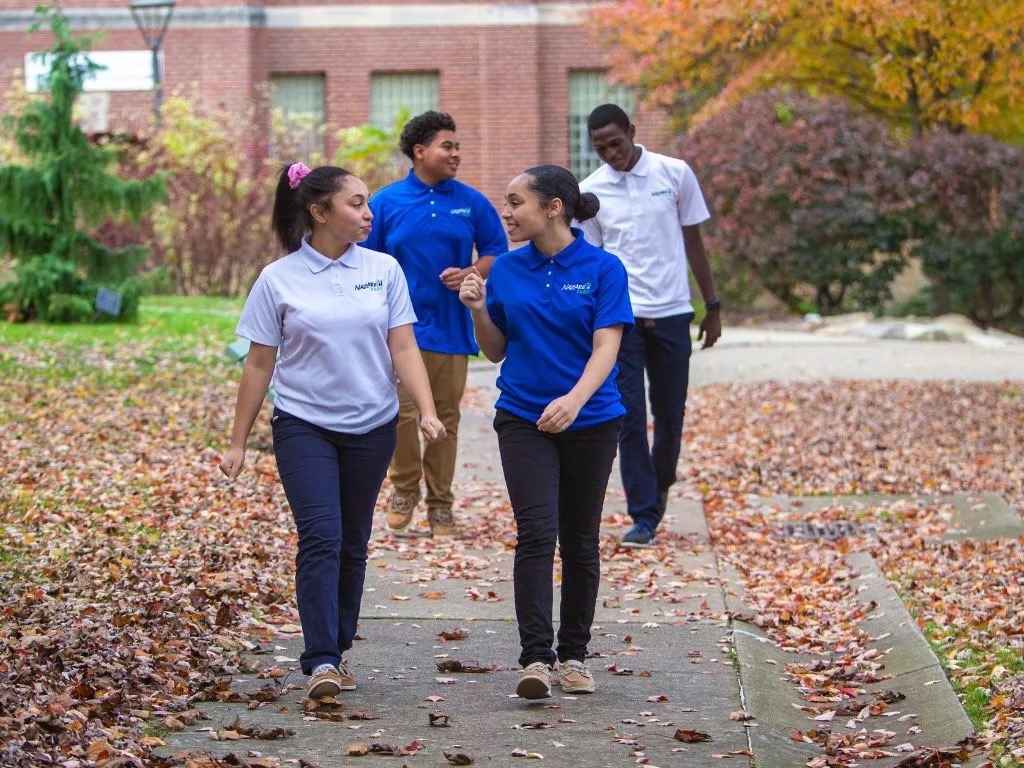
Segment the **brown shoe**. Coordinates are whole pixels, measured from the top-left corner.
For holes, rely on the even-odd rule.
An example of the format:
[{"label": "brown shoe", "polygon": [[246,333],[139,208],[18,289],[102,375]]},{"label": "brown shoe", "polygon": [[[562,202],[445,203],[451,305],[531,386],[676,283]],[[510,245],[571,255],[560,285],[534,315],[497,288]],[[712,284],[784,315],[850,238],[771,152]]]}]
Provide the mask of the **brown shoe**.
[{"label": "brown shoe", "polygon": [[521,698],[533,700],[551,697],[551,682],[552,668],[546,663],[538,661],[526,666],[520,673],[515,693]]},{"label": "brown shoe", "polygon": [[432,508],[428,510],[428,520],[430,527],[432,536],[436,538],[454,537],[458,535],[458,530],[452,510],[440,508]]},{"label": "brown shoe", "polygon": [[596,688],[595,682],[587,665],[577,660],[569,660],[558,665],[558,676],[563,693],[572,694],[587,694],[595,692]]},{"label": "brown shoe", "polygon": [[388,501],[386,509],[387,514],[386,525],[387,530],[394,532],[400,532],[406,530],[412,521],[414,513],[419,503],[419,495],[401,495],[395,492]]},{"label": "brown shoe", "polygon": [[356,680],[343,661],[336,667],[329,664],[322,664],[317,667],[310,676],[307,686],[307,697],[311,699],[318,699],[325,696],[334,696],[342,692],[356,689]]}]

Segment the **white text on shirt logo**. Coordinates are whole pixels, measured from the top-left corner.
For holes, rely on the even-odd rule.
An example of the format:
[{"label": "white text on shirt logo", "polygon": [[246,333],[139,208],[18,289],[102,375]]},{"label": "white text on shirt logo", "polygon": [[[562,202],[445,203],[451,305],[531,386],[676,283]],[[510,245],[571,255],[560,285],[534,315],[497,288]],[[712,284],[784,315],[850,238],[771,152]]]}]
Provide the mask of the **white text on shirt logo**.
[{"label": "white text on shirt logo", "polygon": [[593,285],[589,282],[585,283],[568,283],[563,285],[561,289],[564,292],[571,292],[579,294],[589,294]]},{"label": "white text on shirt logo", "polygon": [[456,215],[464,217],[470,217],[472,214],[472,209],[468,207],[464,207],[460,208],[454,208],[450,210],[450,213]]},{"label": "white text on shirt logo", "polygon": [[359,291],[368,289],[373,291],[378,292],[383,290],[383,279],[377,279],[379,280],[370,281],[356,285],[354,290]]}]

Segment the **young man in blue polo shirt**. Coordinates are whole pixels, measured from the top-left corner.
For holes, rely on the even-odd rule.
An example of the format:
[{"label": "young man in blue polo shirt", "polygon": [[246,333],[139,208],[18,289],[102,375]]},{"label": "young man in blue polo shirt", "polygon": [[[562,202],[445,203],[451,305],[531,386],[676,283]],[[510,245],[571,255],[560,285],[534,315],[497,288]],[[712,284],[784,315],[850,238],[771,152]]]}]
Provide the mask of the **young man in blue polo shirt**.
[{"label": "young man in blue polo shirt", "polygon": [[370,200],[375,226],[363,246],[390,254],[399,262],[406,276],[418,321],[413,329],[427,369],[438,417],[445,426],[447,438],[421,447],[417,423],[418,412],[404,388],[399,385],[400,410],[397,447],[388,473],[394,489],[387,507],[387,528],[395,532],[408,529],[420,500],[420,479],[425,479],[427,514],[432,536],[455,536],[457,529],[452,510],[460,405],[466,382],[469,356],[478,352],[468,311],[458,299],[459,285],[472,266],[485,277],[494,258],[507,250],[507,240],[496,210],[482,193],[455,179],[461,159],[455,123],[448,113],[428,111],[411,119],[400,134],[400,149],[413,163],[407,177],[380,190]]},{"label": "young man in blue polo shirt", "polygon": [[[690,293],[688,267],[692,270],[708,310],[697,332],[705,348],[713,346],[721,334],[720,305],[699,227],[709,216],[699,184],[690,166],[682,160],[657,154],[634,142],[636,128],[618,105],[606,104],[595,108],[588,118],[588,132],[593,147],[604,164],[580,183],[580,189],[595,193],[602,203],[597,216],[581,225],[589,241],[617,255],[626,267],[636,324],[624,336],[619,350],[617,383],[627,411],[619,436],[620,469],[629,513],[635,523],[622,539],[625,546],[648,546],[666,510],[668,488],[675,482],[688,386],[689,359],[692,351],[690,327],[694,314]],[[648,382],[654,429],[652,446],[648,441],[645,372]]]}]

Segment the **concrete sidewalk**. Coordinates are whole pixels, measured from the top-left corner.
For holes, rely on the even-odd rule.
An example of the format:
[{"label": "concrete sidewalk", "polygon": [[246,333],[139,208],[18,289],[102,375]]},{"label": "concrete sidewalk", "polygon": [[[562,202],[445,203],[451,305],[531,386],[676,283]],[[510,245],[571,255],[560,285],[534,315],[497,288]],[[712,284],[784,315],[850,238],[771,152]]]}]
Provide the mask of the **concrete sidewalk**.
[{"label": "concrete sidewalk", "polygon": [[[525,757],[542,757],[547,765],[589,768],[643,764],[657,766],[755,765],[759,768],[793,768],[823,754],[820,748],[793,740],[794,731],[822,727],[803,711],[794,685],[782,679],[782,667],[795,657],[776,649],[755,627],[727,617],[744,613],[742,586],[712,550],[701,504],[674,491],[656,548],[630,551],[616,545],[626,526],[617,466],[612,472],[602,546],[603,571],[590,662],[599,690],[591,696],[562,696],[556,687],[552,699],[531,703],[514,697],[519,647],[511,581],[513,534],[491,422],[496,366],[473,363],[460,433],[459,516],[467,535],[454,543],[395,536],[378,527],[373,537],[359,641],[347,659],[359,680],[359,689],[341,696],[340,721],[321,720],[302,712],[304,678],[296,669],[302,638],[280,633],[257,667],[290,670],[282,698],[250,710],[244,703],[200,705],[210,719],[168,736],[163,755],[190,749],[214,755],[259,753],[312,766],[346,766],[375,758],[346,756],[351,745],[362,744],[380,754],[400,754],[390,765],[444,766],[461,753],[478,765],[508,766]],[[1024,379],[1024,347],[994,350],[962,343],[844,340],[763,332],[756,338],[728,330],[720,346],[694,355],[693,384],[766,378],[950,378],[957,373]],[[872,630],[898,678],[884,683],[906,696],[899,709],[914,716],[898,724],[914,743],[948,747],[972,730],[933,654],[869,557],[850,562],[864,581],[864,598],[885,607],[872,617]],[[293,737],[273,741],[214,741],[213,736],[238,721],[295,730]],[[999,518],[988,529],[1000,535],[1020,535],[1020,519],[993,497],[986,508],[964,502],[964,515]],[[231,689],[245,695],[268,683],[252,674],[232,676]],[[470,673],[448,670],[452,661],[488,670]],[[876,768],[891,768],[899,757],[871,761]],[[798,506],[812,516],[814,504],[801,501]]]}]

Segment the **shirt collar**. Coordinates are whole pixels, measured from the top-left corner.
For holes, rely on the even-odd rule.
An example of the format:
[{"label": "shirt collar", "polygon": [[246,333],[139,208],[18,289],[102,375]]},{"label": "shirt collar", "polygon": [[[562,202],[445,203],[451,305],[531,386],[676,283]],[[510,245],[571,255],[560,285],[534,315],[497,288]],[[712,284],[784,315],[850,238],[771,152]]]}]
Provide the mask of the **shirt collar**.
[{"label": "shirt collar", "polygon": [[312,273],[316,274],[333,265],[336,261],[344,266],[351,268],[358,268],[360,259],[355,244],[350,244],[349,248],[336,260],[329,259],[310,245],[308,236],[304,236],[298,251],[303,261]]},{"label": "shirt collar", "polygon": [[632,169],[624,172],[615,170],[610,166],[606,164],[607,169],[612,181],[617,183],[623,179],[626,175],[631,174],[642,177],[647,177],[650,167],[649,154],[646,148],[640,144],[634,144],[641,149],[641,153],[637,162]]},{"label": "shirt collar", "polygon": [[432,190],[447,194],[451,193],[454,187],[454,179],[446,179],[433,186],[427,184],[417,177],[411,168],[408,173],[407,180],[417,191],[423,191]]},{"label": "shirt collar", "polygon": [[528,246],[531,258],[529,265],[530,269],[537,269],[552,262],[564,268],[572,267],[584,256],[586,249],[582,230],[573,226],[571,230],[575,240],[552,257],[547,256],[536,248],[535,244],[531,241]]}]

